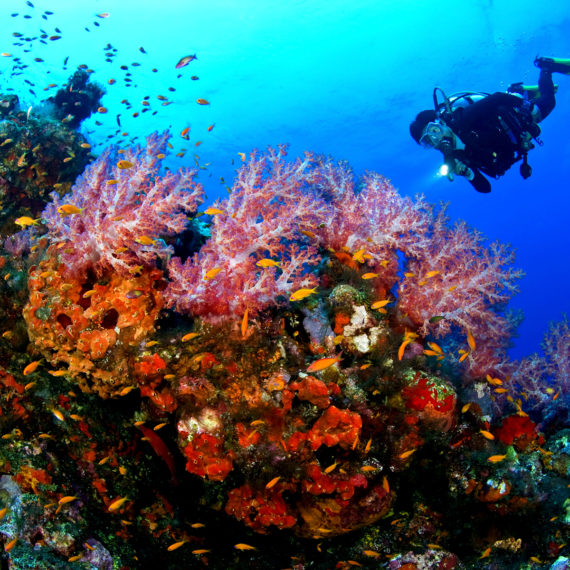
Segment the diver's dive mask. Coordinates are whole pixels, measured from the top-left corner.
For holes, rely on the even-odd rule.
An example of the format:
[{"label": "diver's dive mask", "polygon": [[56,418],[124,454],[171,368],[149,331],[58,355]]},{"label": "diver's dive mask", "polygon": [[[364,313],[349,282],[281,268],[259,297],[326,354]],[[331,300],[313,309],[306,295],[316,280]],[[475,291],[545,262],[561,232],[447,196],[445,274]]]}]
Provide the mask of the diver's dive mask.
[{"label": "diver's dive mask", "polygon": [[446,125],[438,121],[434,121],[427,124],[422,133],[419,143],[426,148],[440,148],[445,141],[449,146],[453,141],[453,133],[450,128]]}]

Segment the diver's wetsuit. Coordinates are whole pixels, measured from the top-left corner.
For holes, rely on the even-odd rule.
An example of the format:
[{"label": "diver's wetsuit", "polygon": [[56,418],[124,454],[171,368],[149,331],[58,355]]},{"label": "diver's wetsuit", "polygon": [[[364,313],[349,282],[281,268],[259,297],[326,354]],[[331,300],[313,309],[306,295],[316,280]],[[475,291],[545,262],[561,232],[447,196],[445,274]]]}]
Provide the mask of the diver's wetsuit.
[{"label": "diver's wetsuit", "polygon": [[[522,137],[526,135],[529,143],[531,137],[538,137],[540,130],[537,123],[545,118],[555,107],[554,87],[551,72],[546,70],[541,70],[539,81],[540,97],[531,102],[507,93],[499,92],[487,96],[480,100],[466,106],[455,109],[444,120],[464,144],[466,148],[453,150],[450,157],[461,161],[473,170],[475,177],[470,182],[478,192],[490,192],[490,183],[482,176],[481,172],[490,177],[496,178],[504,174],[528,149],[522,148]],[[535,106],[541,113],[531,114]]]}]

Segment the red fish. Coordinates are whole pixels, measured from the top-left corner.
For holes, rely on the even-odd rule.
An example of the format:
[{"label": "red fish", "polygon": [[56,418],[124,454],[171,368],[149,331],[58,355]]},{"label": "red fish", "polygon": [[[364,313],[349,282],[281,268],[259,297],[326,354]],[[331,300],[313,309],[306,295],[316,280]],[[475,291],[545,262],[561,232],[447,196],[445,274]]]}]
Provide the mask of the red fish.
[{"label": "red fish", "polygon": [[137,425],[138,429],[142,431],[143,435],[147,438],[155,453],[165,461],[171,473],[173,483],[177,484],[178,482],[176,476],[174,459],[168,448],[162,439],[158,436],[156,432],[143,425]]}]

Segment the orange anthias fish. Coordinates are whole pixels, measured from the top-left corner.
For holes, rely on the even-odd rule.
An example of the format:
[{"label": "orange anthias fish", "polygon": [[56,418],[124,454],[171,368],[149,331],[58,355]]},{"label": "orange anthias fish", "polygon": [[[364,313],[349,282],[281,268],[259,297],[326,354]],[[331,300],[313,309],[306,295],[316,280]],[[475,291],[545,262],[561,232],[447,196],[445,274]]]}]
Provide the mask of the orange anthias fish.
[{"label": "orange anthias fish", "polygon": [[476,343],[474,338],[472,334],[468,329],[467,331],[467,338],[468,344],[471,350],[474,351],[476,347]]},{"label": "orange anthias fish", "polygon": [[317,292],[317,288],[316,287],[311,289],[305,288],[303,288],[299,289],[293,293],[290,297],[290,301],[298,301],[303,299]]},{"label": "orange anthias fish", "polygon": [[181,342],[187,342],[199,336],[199,333],[195,332],[190,332],[192,333],[188,333],[181,338]]},{"label": "orange anthias fish", "polygon": [[209,280],[215,278],[222,270],[222,268],[213,268],[206,272],[204,278]]},{"label": "orange anthias fish", "polygon": [[250,309],[246,308],[242,319],[241,326],[241,331],[242,337],[245,337],[247,332],[248,326],[248,320],[249,310]]},{"label": "orange anthias fish", "polygon": [[37,368],[41,361],[34,361],[26,366],[23,370],[23,375],[26,376],[34,372]]},{"label": "orange anthias fish", "polygon": [[135,239],[135,242],[141,245],[146,246],[152,245],[155,244],[156,240],[150,237],[145,235],[141,235]]},{"label": "orange anthias fish", "polygon": [[109,512],[113,512],[119,509],[125,502],[129,500],[128,497],[123,497],[116,500],[110,504],[108,508]]},{"label": "orange anthias fish", "polygon": [[497,463],[502,461],[507,457],[506,453],[505,455],[494,455],[489,457],[488,460],[489,462],[493,463]]},{"label": "orange anthias fish", "polygon": [[34,219],[28,216],[23,216],[16,219],[15,223],[23,229],[24,228],[31,225],[38,225],[40,221],[40,218],[36,219]]},{"label": "orange anthias fish", "polygon": [[269,258],[264,258],[256,262],[256,265],[263,268],[274,267],[279,267],[281,263],[277,261]]},{"label": "orange anthias fish", "polygon": [[187,541],[188,540],[183,540],[179,541],[170,545],[167,549],[169,551],[173,551],[179,548],[184,545]]},{"label": "orange anthias fish", "polygon": [[224,214],[225,212],[222,210],[218,208],[214,207],[208,207],[204,212],[205,214],[210,215]]},{"label": "orange anthias fish", "polygon": [[68,215],[80,214],[84,209],[85,208],[80,208],[72,204],[64,204],[60,206],[59,206],[57,210],[59,214],[63,217],[70,216]]},{"label": "orange anthias fish", "polygon": [[307,368],[307,372],[315,372],[324,370],[329,367],[336,363],[341,361],[342,357],[339,356],[335,357],[322,358],[314,362]]}]

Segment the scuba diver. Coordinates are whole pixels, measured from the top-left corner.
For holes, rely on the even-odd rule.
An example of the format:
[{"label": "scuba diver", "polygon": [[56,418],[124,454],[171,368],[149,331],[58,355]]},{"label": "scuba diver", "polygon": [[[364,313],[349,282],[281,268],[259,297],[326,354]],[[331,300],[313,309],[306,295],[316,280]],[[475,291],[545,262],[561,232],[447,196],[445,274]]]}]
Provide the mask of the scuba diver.
[{"label": "scuba diver", "polygon": [[[538,86],[526,86],[521,83],[511,84],[506,92],[486,93],[463,92],[447,97],[441,89],[436,86],[433,95],[435,109],[421,111],[410,125],[410,133],[416,142],[426,148],[433,148],[442,151],[444,162],[439,172],[453,181],[455,175],[465,177],[479,193],[491,192],[491,184],[485,175],[491,178],[499,178],[516,162],[521,160],[520,173],[525,180],[533,173],[526,156],[534,146],[533,140],[542,145],[538,123],[545,119],[555,107],[555,93],[557,89],[552,80],[552,72],[570,75],[570,59],[537,57],[534,63],[540,70]],[[440,102],[439,95],[444,98]]]}]

